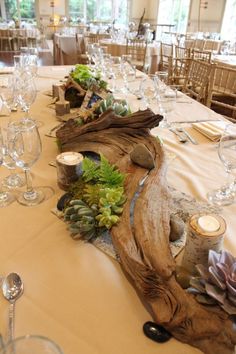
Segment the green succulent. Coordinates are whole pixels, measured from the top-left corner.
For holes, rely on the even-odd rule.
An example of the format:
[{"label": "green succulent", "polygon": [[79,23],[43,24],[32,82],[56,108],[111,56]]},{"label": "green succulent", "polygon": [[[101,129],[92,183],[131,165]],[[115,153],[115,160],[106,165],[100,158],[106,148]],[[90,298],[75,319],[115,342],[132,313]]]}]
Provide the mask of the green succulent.
[{"label": "green succulent", "polygon": [[83,89],[87,90],[91,88],[96,87],[102,89],[106,89],[107,87],[107,82],[101,79],[101,73],[97,71],[94,71],[86,65],[81,64],[77,64],[74,69],[70,74],[74,81],[76,81]]},{"label": "green succulent", "polygon": [[115,101],[115,99],[112,94],[110,94],[105,98],[107,99],[102,100],[99,106],[96,110],[95,112],[100,115],[101,114],[106,111],[110,108],[112,108],[116,114],[117,115],[122,116],[126,116],[130,114],[131,112],[130,108],[126,100]]},{"label": "green succulent", "polygon": [[65,209],[64,214],[64,219],[70,223],[69,229],[73,238],[76,239],[82,237],[88,240],[92,239],[96,234],[96,222],[95,218],[96,212],[85,203],[82,200],[77,199],[69,201],[69,206]]},{"label": "green succulent", "polygon": [[111,165],[105,157],[101,155],[99,164],[87,158],[84,158],[82,167],[83,173],[82,177],[71,186],[69,191],[73,196],[67,205],[64,211],[64,219],[70,224],[69,227],[72,237],[75,239],[82,237],[88,240],[99,235],[101,228],[109,229],[119,221],[119,215],[121,215],[123,211],[123,206],[126,200],[123,187],[125,176],[113,165]]}]

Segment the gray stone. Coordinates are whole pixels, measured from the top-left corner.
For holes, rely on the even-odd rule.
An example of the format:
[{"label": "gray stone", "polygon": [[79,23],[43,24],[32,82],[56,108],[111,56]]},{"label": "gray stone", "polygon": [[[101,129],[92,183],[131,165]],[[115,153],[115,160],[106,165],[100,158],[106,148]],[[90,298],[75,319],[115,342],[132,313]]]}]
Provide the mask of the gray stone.
[{"label": "gray stone", "polygon": [[133,163],[134,163],[149,170],[150,170],[155,167],[155,164],[154,159],[151,152],[150,152],[144,144],[138,144],[138,146],[137,144],[131,153],[130,152],[130,157]]},{"label": "gray stone", "polygon": [[169,239],[170,237],[170,241],[173,241],[171,242],[178,240],[182,235],[184,233],[185,225],[182,219],[177,216],[173,214],[171,214],[170,219],[170,230],[171,228]]}]

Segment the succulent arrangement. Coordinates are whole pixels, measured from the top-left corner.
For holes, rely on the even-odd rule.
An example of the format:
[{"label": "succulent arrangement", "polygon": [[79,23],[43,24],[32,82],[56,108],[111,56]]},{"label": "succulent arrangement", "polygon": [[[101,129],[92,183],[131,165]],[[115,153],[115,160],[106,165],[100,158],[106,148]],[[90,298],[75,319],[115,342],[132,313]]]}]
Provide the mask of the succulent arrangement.
[{"label": "succulent arrangement", "polygon": [[105,99],[101,101],[95,111],[95,113],[99,114],[99,115],[106,111],[107,109],[112,108],[116,114],[116,115],[121,116],[126,116],[132,113],[129,106],[126,100],[121,100],[117,101],[112,94],[109,94]]},{"label": "succulent arrangement", "polygon": [[113,109],[116,115],[122,117],[129,115],[131,112],[130,108],[126,100],[116,100],[112,94],[108,94],[106,98],[102,100],[97,101],[90,109],[85,109],[87,110],[80,111],[79,118],[75,119],[78,125],[82,125],[97,119],[99,116],[110,108]]},{"label": "succulent arrangement", "polygon": [[126,200],[123,184],[125,179],[125,175],[118,171],[114,165],[111,165],[105,157],[101,154],[100,159],[100,164],[88,158],[84,158],[82,165],[82,170],[83,172],[81,178],[71,186],[70,191],[71,198],[64,210],[64,220],[69,223],[69,229],[73,238],[76,239],[83,237],[84,239],[89,240],[100,235],[105,229],[109,229],[119,221],[119,217],[122,213],[124,204]]},{"label": "succulent arrangement", "polygon": [[71,71],[70,75],[76,83],[77,82],[85,91],[94,87],[98,89],[106,89],[107,87],[107,82],[101,79],[101,73],[98,71],[94,71],[89,67],[86,65],[81,64],[77,64],[73,70],[74,71]]},{"label": "succulent arrangement", "polygon": [[190,284],[193,287],[189,289],[196,294],[196,299],[200,302],[205,304],[212,305],[219,304],[228,314],[232,315],[236,314],[236,258],[232,256],[229,252],[225,251],[218,253],[210,249],[208,257],[208,265],[204,266],[200,264],[196,266],[199,276],[191,279]]}]

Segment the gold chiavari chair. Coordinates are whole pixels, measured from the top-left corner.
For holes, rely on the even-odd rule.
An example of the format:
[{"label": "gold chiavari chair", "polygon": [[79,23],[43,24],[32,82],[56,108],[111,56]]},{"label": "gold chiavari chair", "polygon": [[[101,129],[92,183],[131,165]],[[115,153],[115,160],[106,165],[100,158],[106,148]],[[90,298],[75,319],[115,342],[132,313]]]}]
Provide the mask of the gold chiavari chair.
[{"label": "gold chiavari chair", "polygon": [[174,46],[173,44],[161,43],[160,53],[160,57],[159,70],[162,71],[167,71],[168,73],[168,82],[170,82],[170,78],[172,77],[173,73],[173,62],[174,50]]},{"label": "gold chiavari chair", "polygon": [[126,46],[126,53],[127,55],[131,55],[131,60],[133,65],[135,65],[138,70],[145,71],[147,70],[146,59],[147,45],[147,41],[141,39],[135,38],[133,39],[127,39]]},{"label": "gold chiavari chair", "polygon": [[213,64],[203,61],[190,59],[186,78],[185,79],[183,87],[183,91],[200,102],[204,104],[207,102],[209,85],[214,70],[215,64]]},{"label": "gold chiavari chair", "polygon": [[77,63],[82,64],[87,64],[89,62],[88,57],[86,53],[86,45],[85,40],[83,35],[77,33],[76,36],[76,47],[77,59]]},{"label": "gold chiavari chair", "polygon": [[13,50],[12,43],[13,38],[12,37],[9,30],[7,29],[0,29],[0,50],[3,51],[9,51]]},{"label": "gold chiavari chair", "polygon": [[221,44],[224,42],[222,41],[210,39],[209,39],[205,40],[205,41],[203,50],[206,51],[210,51],[212,52],[219,53],[220,51]]},{"label": "gold chiavari chair", "polygon": [[202,50],[204,49],[205,40],[203,39],[195,39],[194,46],[195,49]]},{"label": "gold chiavari chair", "polygon": [[85,38],[86,45],[87,44],[91,44],[98,43],[100,38],[98,34],[90,33],[88,34],[86,34],[84,38]]},{"label": "gold chiavari chair", "polygon": [[179,46],[175,46],[174,49],[175,57],[174,55],[173,62],[172,75],[169,81],[172,84],[179,86],[180,90],[183,87],[184,83],[184,81],[187,75],[188,67],[191,55],[191,50],[188,48],[183,47]]},{"label": "gold chiavari chair", "polygon": [[209,63],[211,62],[212,52],[208,51],[200,50],[196,49],[192,49],[191,53],[192,57],[192,59],[197,60],[205,61]]},{"label": "gold chiavari chair", "polygon": [[212,79],[209,86],[209,91],[207,101],[207,106],[228,117],[232,119],[229,119],[235,123],[236,123],[236,69],[230,68],[229,67],[216,65],[214,68],[214,75],[212,75]]}]

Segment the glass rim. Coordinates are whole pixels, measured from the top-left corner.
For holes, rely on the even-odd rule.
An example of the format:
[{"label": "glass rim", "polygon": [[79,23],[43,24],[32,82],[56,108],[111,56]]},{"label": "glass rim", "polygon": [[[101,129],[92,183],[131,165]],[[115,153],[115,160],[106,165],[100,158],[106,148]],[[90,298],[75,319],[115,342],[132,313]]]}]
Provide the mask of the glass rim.
[{"label": "glass rim", "polygon": [[49,343],[53,345],[56,349],[58,352],[58,354],[64,354],[58,344],[49,338],[45,336],[41,335],[32,334],[28,334],[16,338],[12,340],[7,342],[4,346],[4,347],[0,349],[0,354],[4,354],[9,347],[10,349],[11,345],[17,344],[16,343],[26,339],[39,339],[40,341],[44,341]]}]

